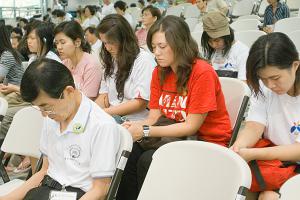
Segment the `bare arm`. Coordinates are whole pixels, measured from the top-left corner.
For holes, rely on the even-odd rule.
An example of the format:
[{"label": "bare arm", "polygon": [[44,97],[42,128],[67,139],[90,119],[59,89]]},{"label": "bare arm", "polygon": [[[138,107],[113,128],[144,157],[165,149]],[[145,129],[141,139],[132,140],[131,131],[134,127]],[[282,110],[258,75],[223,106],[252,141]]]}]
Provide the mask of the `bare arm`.
[{"label": "bare arm", "polygon": [[111,179],[112,178],[96,178],[98,179],[93,179],[92,186],[92,188],[81,197],[80,200],[104,200],[108,191]]},{"label": "bare arm", "polygon": [[264,125],[257,122],[249,121],[250,122],[246,122],[245,128],[241,130],[239,134],[237,139],[234,143],[232,147],[233,148],[246,148],[253,147],[262,136],[262,135],[264,131],[265,127]]},{"label": "bare arm", "polygon": [[[179,123],[174,124],[166,126],[150,126],[150,137],[178,137],[189,136],[194,134],[198,131],[205,119],[207,115],[207,113],[203,114],[189,114],[186,119],[185,122]],[[142,138],[143,132],[143,128],[141,122],[136,123],[132,122],[131,124],[128,124],[128,129],[132,135],[134,140],[135,141],[136,141]]]},{"label": "bare arm", "polygon": [[111,115],[121,115],[121,116],[135,113],[143,110],[146,109],[148,101],[147,101],[143,99],[133,99],[131,100],[116,106],[111,106],[108,108],[103,109],[106,110],[104,111]]},{"label": "bare arm", "polygon": [[20,200],[24,199],[25,196],[29,190],[38,186],[44,177],[47,173],[48,165],[49,164],[48,161],[47,157],[44,157],[43,160],[43,164],[41,170],[35,174],[18,188],[14,190],[10,193],[3,197],[0,197],[0,200]]}]

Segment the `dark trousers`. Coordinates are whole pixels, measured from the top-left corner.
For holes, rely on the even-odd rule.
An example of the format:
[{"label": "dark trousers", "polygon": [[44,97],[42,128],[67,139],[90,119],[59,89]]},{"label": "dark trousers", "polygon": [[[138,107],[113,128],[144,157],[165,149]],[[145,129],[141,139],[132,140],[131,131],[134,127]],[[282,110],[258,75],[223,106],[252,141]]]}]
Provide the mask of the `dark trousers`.
[{"label": "dark trousers", "polygon": [[[48,186],[42,186],[44,185],[37,187],[30,190],[26,195],[24,199],[25,200],[49,200],[49,197],[50,191],[54,190],[56,190]],[[77,194],[77,200],[81,198],[85,193],[85,192],[78,188],[68,187],[66,187],[66,190],[70,192],[76,192]]]},{"label": "dark trousers", "polygon": [[117,195],[117,200],[136,200],[145,178],[152,160],[152,155],[154,154],[155,150],[150,150],[144,151],[146,150],[142,149],[138,143],[134,143],[133,146],[132,151],[128,159],[119,187]]}]

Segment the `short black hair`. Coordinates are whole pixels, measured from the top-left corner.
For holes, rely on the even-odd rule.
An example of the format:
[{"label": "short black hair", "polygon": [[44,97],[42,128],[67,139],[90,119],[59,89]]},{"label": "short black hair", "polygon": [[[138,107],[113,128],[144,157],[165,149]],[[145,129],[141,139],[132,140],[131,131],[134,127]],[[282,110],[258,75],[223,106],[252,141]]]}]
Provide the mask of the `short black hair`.
[{"label": "short black hair", "polygon": [[46,58],[42,58],[32,62],[28,67],[25,72],[21,81],[20,90],[21,96],[24,101],[29,102],[33,102],[38,96],[41,90],[43,91],[52,98],[58,99],[64,90],[67,86],[71,86],[75,88],[75,85],[73,77],[70,71],[66,66],[59,62],[55,60]]},{"label": "short black hair", "polygon": [[127,7],[126,3],[123,1],[116,1],[114,5],[114,8],[119,8],[120,10],[125,11]]}]

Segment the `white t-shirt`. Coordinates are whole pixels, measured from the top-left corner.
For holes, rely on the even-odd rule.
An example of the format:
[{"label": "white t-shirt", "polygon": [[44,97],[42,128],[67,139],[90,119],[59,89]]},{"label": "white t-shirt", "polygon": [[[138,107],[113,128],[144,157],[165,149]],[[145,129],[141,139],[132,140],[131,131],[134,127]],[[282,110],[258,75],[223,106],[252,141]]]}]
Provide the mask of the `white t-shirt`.
[{"label": "white t-shirt", "polygon": [[254,121],[265,125],[264,138],[271,140],[274,144],[279,145],[285,145],[292,144],[296,142],[300,142],[300,95],[296,97],[292,97],[287,94],[282,95],[278,95],[267,88],[263,86],[263,93],[265,97],[259,96],[258,98],[254,97],[251,97],[250,105],[250,109],[248,114],[247,121]]},{"label": "white t-shirt", "polygon": [[85,29],[91,26],[92,27],[97,27],[100,22],[98,18],[94,15],[95,16],[93,16],[90,18],[86,18],[83,23],[82,25],[83,29]]},{"label": "white t-shirt", "polygon": [[246,80],[246,63],[248,56],[249,52],[249,48],[246,45],[239,41],[236,41],[232,46],[228,53],[224,58],[222,54],[222,53],[216,51],[212,56],[211,62],[215,70],[226,70],[237,71],[238,73],[238,78],[242,80]]},{"label": "white t-shirt", "polygon": [[102,44],[101,40],[97,39],[97,41],[92,45],[91,46],[92,50],[91,53],[99,62],[100,64],[100,60],[99,55],[102,45]]},{"label": "white t-shirt", "polygon": [[116,158],[120,142],[120,133],[116,123],[113,118],[103,111],[99,106],[82,94],[82,98],[80,106],[74,118],[70,123],[65,131],[61,133],[59,123],[49,118],[45,118],[40,143],[40,149],[43,155],[47,156],[49,163],[47,174],[52,178],[58,181],[60,184],[79,188],[85,191],[91,190],[93,178],[104,178],[113,176],[116,166]]},{"label": "white t-shirt", "polygon": [[102,8],[102,10],[101,15],[103,19],[106,15],[107,15],[115,13],[114,5],[115,4],[111,3],[108,5],[104,4]]},{"label": "white t-shirt", "polygon": [[[58,55],[51,51],[50,51],[46,54],[45,58],[46,58],[58,61],[58,62],[62,63],[61,59],[58,57]],[[37,55],[35,54],[31,56],[28,62],[28,66],[29,65],[34,61],[37,59]]]},{"label": "white t-shirt", "polygon": [[[115,74],[105,80],[104,77],[104,72],[101,84],[99,93],[102,94],[108,93],[109,102],[111,106],[116,106],[136,98],[141,98],[145,100],[149,101],[150,97],[150,85],[151,81],[152,73],[156,65],[155,61],[152,55],[146,51],[140,48],[140,52],[134,62],[131,73],[125,83],[124,90],[124,98],[122,102],[117,98],[118,94],[117,89],[116,91],[115,75],[117,71],[117,67],[115,64]],[[126,115],[126,119],[131,121],[142,120],[146,118],[148,114],[148,112],[146,109],[134,114]]]}]

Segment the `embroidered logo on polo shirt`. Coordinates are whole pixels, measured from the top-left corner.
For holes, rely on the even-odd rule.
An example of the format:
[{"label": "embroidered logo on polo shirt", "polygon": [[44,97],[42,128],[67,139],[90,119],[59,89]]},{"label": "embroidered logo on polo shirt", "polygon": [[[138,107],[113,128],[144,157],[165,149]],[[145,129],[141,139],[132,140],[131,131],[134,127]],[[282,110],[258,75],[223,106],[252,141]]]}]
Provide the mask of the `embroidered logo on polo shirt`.
[{"label": "embroidered logo on polo shirt", "polygon": [[79,134],[84,132],[84,126],[83,125],[79,123],[75,123],[73,126],[73,131],[75,134]]},{"label": "embroidered logo on polo shirt", "polygon": [[295,135],[299,135],[300,131],[300,121],[292,123],[295,124],[291,127],[290,132]]},{"label": "embroidered logo on polo shirt", "polygon": [[69,147],[69,152],[70,158],[74,159],[79,158],[81,153],[81,149],[79,145],[72,145],[70,146]]}]

